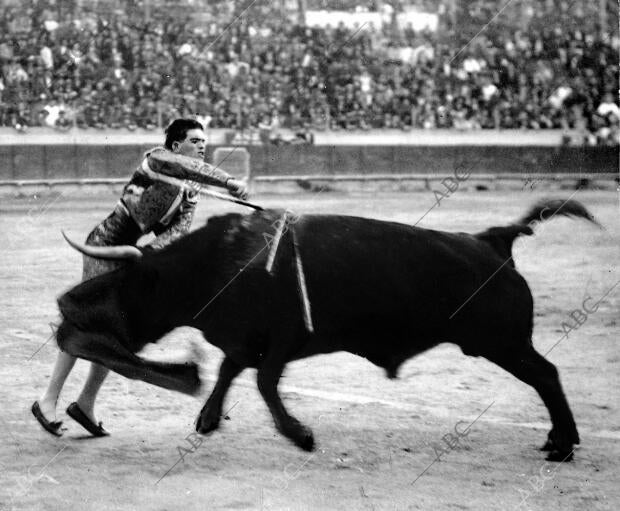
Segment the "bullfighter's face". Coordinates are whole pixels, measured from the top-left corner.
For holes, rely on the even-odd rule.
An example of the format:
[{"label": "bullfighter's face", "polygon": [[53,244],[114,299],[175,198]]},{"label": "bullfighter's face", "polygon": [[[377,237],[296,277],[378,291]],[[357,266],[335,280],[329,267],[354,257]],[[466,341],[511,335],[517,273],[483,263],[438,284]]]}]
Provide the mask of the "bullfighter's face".
[{"label": "bullfighter's face", "polygon": [[172,145],[172,151],[179,154],[203,160],[204,158],[206,143],[206,137],[203,130],[199,129],[192,129],[187,131],[186,138],[182,141],[175,141]]}]

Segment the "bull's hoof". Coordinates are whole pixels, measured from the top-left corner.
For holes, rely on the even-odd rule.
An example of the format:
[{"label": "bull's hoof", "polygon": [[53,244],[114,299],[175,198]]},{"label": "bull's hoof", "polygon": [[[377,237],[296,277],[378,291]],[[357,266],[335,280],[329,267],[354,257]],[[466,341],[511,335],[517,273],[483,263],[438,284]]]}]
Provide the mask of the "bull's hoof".
[{"label": "bull's hoof", "polygon": [[575,427],[570,433],[563,433],[554,428],[549,432],[547,441],[539,450],[549,452],[549,453],[546,459],[549,461],[570,461],[573,459],[574,445],[579,443],[580,439],[577,431]]},{"label": "bull's hoof", "polygon": [[544,445],[540,447],[540,450],[546,452],[554,450],[554,446],[552,441],[549,439],[548,438]]},{"label": "bull's hoof", "polygon": [[314,441],[313,434],[310,429],[303,427],[303,431],[304,430],[300,436],[294,439],[295,444],[302,449],[306,451],[310,452],[314,450]]},{"label": "bull's hoof", "polygon": [[220,416],[218,415],[214,416],[213,414],[201,412],[198,417],[196,421],[196,431],[201,434],[206,434],[215,430],[218,429],[220,421]]},{"label": "bull's hoof", "polygon": [[574,449],[567,452],[556,450],[551,450],[546,458],[547,461],[556,462],[569,462],[573,460],[574,454]]},{"label": "bull's hoof", "polygon": [[279,430],[297,446],[304,450],[309,452],[314,450],[314,438],[311,429],[305,426],[295,419],[291,419],[286,425],[277,425]]}]

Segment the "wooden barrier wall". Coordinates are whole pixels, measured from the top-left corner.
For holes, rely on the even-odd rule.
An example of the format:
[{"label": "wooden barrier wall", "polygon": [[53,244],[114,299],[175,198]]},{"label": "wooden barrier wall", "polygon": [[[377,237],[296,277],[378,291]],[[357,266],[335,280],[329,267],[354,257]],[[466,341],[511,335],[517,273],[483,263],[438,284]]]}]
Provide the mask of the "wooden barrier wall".
[{"label": "wooden barrier wall", "polygon": [[[328,146],[288,145],[283,146],[249,146],[251,176],[318,175],[426,174],[450,174],[457,166],[466,164],[472,173],[487,174],[520,173],[554,173],[618,173],[618,148],[611,147],[455,146]],[[142,154],[150,146],[129,145],[0,145],[0,180],[115,178],[122,178],[131,174],[138,164]],[[235,164],[236,155],[232,153],[222,166]],[[211,146],[206,160],[211,162],[215,147]]]}]

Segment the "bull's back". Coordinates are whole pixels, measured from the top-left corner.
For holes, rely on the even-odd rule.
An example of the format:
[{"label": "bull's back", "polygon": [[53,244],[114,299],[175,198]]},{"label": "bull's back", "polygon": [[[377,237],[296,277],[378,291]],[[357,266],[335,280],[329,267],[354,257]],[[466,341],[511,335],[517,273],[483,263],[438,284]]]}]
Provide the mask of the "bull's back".
[{"label": "bull's back", "polygon": [[524,280],[509,263],[502,261],[489,245],[471,235],[422,229],[396,223],[362,218],[317,215],[304,218],[298,228],[299,245],[317,333],[331,338],[332,342],[339,338],[377,338],[377,342],[397,343],[414,338],[418,344],[413,347],[409,341],[400,347],[418,352],[442,341],[452,341],[463,345],[470,342],[463,337],[475,337],[482,329],[500,331],[515,326],[508,323],[516,321],[526,328],[528,321],[528,307],[531,315],[531,296]]}]

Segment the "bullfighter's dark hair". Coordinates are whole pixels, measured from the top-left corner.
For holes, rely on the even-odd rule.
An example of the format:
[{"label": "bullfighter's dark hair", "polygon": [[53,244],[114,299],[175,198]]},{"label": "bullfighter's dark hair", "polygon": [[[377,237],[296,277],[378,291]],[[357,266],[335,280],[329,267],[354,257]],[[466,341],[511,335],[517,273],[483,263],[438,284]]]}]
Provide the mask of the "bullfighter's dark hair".
[{"label": "bullfighter's dark hair", "polygon": [[204,129],[201,123],[193,119],[180,118],[174,120],[165,130],[166,137],[165,142],[165,147],[170,150],[172,150],[172,144],[176,141],[181,141],[185,140],[188,130],[197,129],[203,130]]}]

